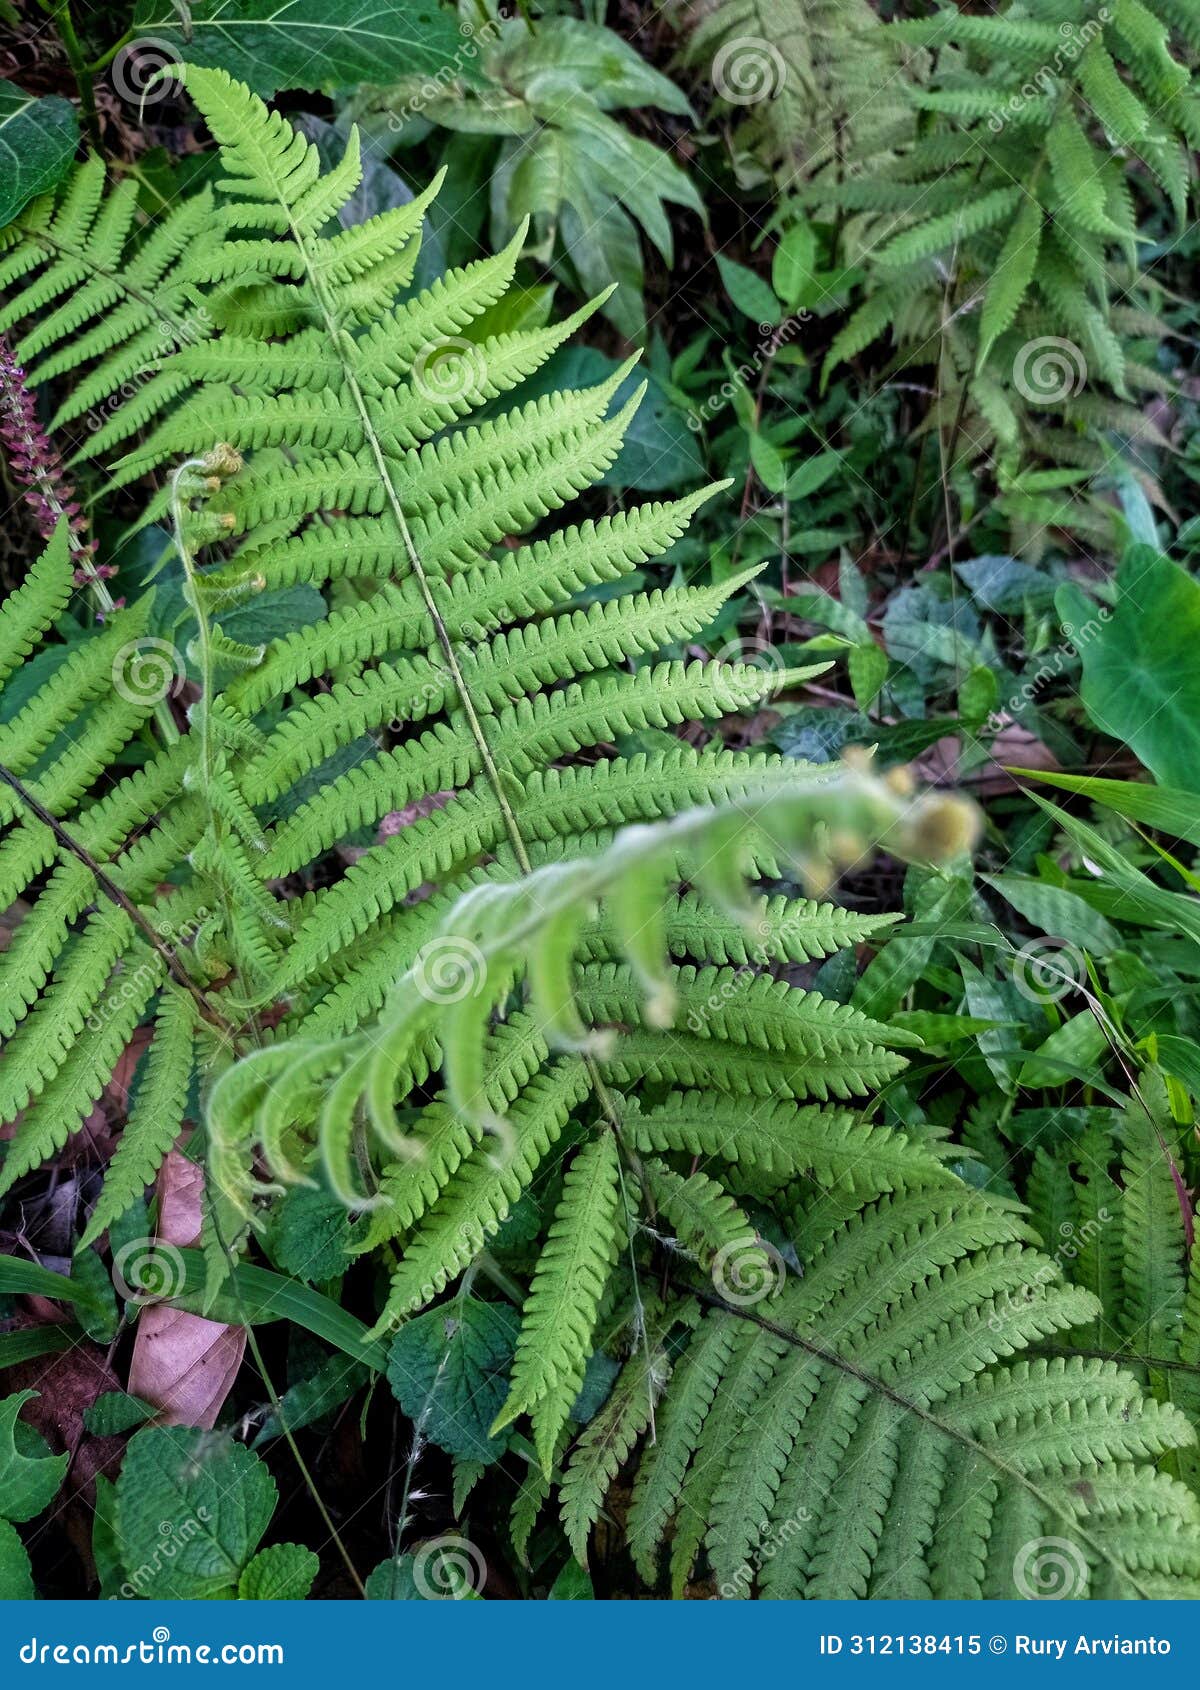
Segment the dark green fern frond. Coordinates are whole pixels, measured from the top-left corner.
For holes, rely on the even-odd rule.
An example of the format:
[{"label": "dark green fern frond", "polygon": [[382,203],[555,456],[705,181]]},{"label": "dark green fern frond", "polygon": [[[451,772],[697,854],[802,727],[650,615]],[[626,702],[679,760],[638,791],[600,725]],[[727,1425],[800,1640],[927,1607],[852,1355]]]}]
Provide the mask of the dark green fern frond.
[{"label": "dark green fern frond", "polygon": [[[1138,1091],[1123,1113],[1119,1143],[1097,1126],[1057,1149],[1038,1152],[1029,1186],[1034,1220],[1045,1246],[1056,1250],[1068,1278],[1096,1297],[1098,1316],[1063,1339],[1064,1346],[1117,1355],[1135,1368],[1153,1397],[1195,1416],[1200,1409],[1200,1350],[1196,1342],[1197,1263],[1191,1240],[1192,1206],[1180,1169],[1180,1129],[1172,1120],[1161,1075],[1151,1068],[1141,1076]],[[1164,1467],[1200,1491],[1200,1462],[1189,1448],[1167,1457]]]},{"label": "dark green fern frond", "polygon": [[787,170],[787,182],[835,171],[849,153],[885,152],[914,133],[913,111],[905,96],[905,54],[891,49],[874,9],[858,0],[706,0],[687,12],[691,31],[686,50],[687,61],[706,68],[718,98],[727,101],[744,118],[738,145]]},{"label": "dark green fern frond", "polygon": [[[842,219],[841,260],[864,268],[865,283],[829,349],[822,379],[889,332],[903,361],[937,365],[938,410],[958,419],[955,438],[973,453],[989,452],[1009,474],[1045,449],[1045,422],[1053,416],[1098,447],[1115,424],[1099,408],[1128,399],[1132,340],[1123,311],[1152,315],[1155,300],[1140,272],[1141,193],[1149,179],[1182,220],[1192,186],[1180,159],[1196,123],[1195,69],[1180,41],[1182,7],[1133,0],[1095,15],[1080,5],[1040,0],[982,16],[955,7],[875,27],[882,49],[928,53],[915,82],[896,79],[895,90],[916,121],[880,140],[850,141],[842,169],[800,184],[802,203],[836,210]],[[1032,520],[1054,521],[1049,500]],[[1057,514],[1070,519],[1071,508],[1059,500]]]}]

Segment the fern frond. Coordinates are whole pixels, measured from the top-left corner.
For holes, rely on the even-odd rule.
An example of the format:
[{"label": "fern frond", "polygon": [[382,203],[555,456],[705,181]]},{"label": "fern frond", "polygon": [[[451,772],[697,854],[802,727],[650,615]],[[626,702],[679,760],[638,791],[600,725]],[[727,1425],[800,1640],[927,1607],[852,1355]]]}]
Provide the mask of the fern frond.
[{"label": "fern frond", "polygon": [[211,224],[212,198],[206,190],[171,208],[144,239],[135,226],[135,184],[126,182],[104,197],[104,163],[95,157],[83,165],[56,202],[51,195],[29,205],[14,224],[15,243],[0,261],[0,289],[9,290],[18,279],[26,284],[0,309],[0,332],[20,331],[14,344],[35,385],[81,371],[87,371],[50,421],[54,431],[91,412],[98,421],[79,454],[92,457],[137,426],[123,404],[127,387],[138,384],[138,422],[147,420],[190,385],[177,377],[155,388],[141,380],[170,351],[204,341],[213,331],[212,318],[186,277],[186,259],[198,236]]},{"label": "fern frond", "polygon": [[765,1275],[770,1270],[767,1255],[757,1249],[757,1233],[742,1211],[717,1182],[698,1171],[685,1177],[653,1157],[643,1163],[644,1186],[657,1215],[664,1218],[677,1246],[707,1266],[723,1254],[739,1253],[739,1270],[751,1274],[757,1270]]},{"label": "fern frond", "polygon": [[[1064,1536],[1071,1547],[1076,1595],[1093,1585],[1127,1594],[1159,1593],[1164,1575],[1195,1577],[1200,1515],[1186,1502],[1166,1556],[1128,1525],[1138,1509],[1175,1509],[1162,1487],[1172,1485],[1141,1463],[1191,1432],[1180,1416],[1141,1399],[1134,1381],[1106,1363],[1003,1359],[1087,1317],[1092,1299],[1056,1284],[1057,1272],[1026,1250],[1015,1219],[966,1194],[945,1199],[937,1222],[923,1199],[889,1200],[859,1213],[776,1299],[766,1320],[718,1310],[711,1313],[679,1365],[661,1417],[659,1443],[644,1455],[630,1528],[644,1575],[653,1579],[657,1547],[678,1508],[672,1575],[679,1590],[702,1540],[706,1541],[721,1595],[831,1596],[1024,1594],[1013,1550],[1029,1537],[1011,1538],[1004,1521],[1017,1508],[1034,1536]],[[666,1438],[673,1393],[688,1376],[691,1351],[696,1350],[697,1390],[685,1442]],[[1081,1470],[1101,1480],[1083,1501],[1076,1481]],[[824,1499],[819,1513],[804,1501],[816,1493]]]},{"label": "fern frond", "polygon": [[[553,1392],[567,1391],[567,1409],[580,1387],[603,1291],[618,1248],[619,1173],[616,1138],[611,1131],[602,1131],[578,1152],[566,1174],[563,1193],[539,1260],[525,1305],[512,1374],[510,1394],[492,1429],[497,1432]],[[544,1468],[549,1468],[560,1428],[551,1422],[542,1429],[538,1447]]]},{"label": "fern frond", "polygon": [[87,1248],[142,1195],[143,1190],[153,1182],[159,1166],[181,1132],[193,1065],[195,1010],[184,994],[171,990],[164,995],[156,1017],[154,1037],[146,1060],[147,1066],[102,1189],[78,1248]]},{"label": "fern frond", "polygon": [[704,1093],[675,1093],[663,1103],[630,1121],[633,1143],[642,1151],[677,1151],[728,1162],[781,1186],[809,1171],[823,1187],[859,1190],[861,1181],[872,1196],[889,1187],[884,1182],[895,1181],[894,1190],[916,1182],[944,1183],[952,1177],[935,1155],[893,1131],[874,1127],[847,1111],[776,1104],[748,1108],[746,1102]]},{"label": "fern frond", "polygon": [[877,258],[880,263],[892,268],[916,263],[987,229],[1002,221],[1017,205],[1021,197],[1019,187],[1006,187],[996,189],[953,211],[945,213],[898,235],[882,249]]},{"label": "fern frond", "polygon": [[20,587],[6,597],[0,609],[0,682],[4,681],[30,653],[70,599],[72,585],[66,521],[59,524],[48,545],[30,569]]},{"label": "fern frond", "polygon": [[562,1058],[527,1086],[505,1117],[511,1138],[505,1135],[499,1156],[480,1148],[452,1176],[439,1202],[428,1211],[395,1272],[378,1329],[387,1329],[401,1316],[427,1303],[472,1260],[500,1225],[538,1167],[565,1128],[570,1110],[588,1093],[588,1079],[582,1064],[576,1058]]},{"label": "fern frond", "polygon": [[583,1432],[570,1454],[561,1483],[561,1519],[572,1549],[581,1564],[587,1565],[587,1542],[616,1475],[653,1418],[655,1406],[668,1381],[672,1365],[659,1330],[649,1333],[622,1368],[607,1402]]}]

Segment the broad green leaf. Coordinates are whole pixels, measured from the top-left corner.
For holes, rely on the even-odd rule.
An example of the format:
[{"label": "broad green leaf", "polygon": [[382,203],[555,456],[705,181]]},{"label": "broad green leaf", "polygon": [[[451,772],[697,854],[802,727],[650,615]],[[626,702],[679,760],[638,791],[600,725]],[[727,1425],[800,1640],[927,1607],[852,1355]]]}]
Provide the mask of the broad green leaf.
[{"label": "broad green leaf", "polygon": [[244,1569],[238,1583],[238,1597],[244,1600],[301,1600],[307,1597],[320,1565],[318,1558],[310,1549],[295,1543],[282,1543],[260,1550]]},{"label": "broad green leaf", "polygon": [[1001,894],[1018,912],[1043,933],[1056,937],[1066,938],[1103,958],[1120,945],[1121,937],[1117,929],[1072,892],[1026,876],[1002,874],[980,877]]},{"label": "broad green leaf", "polygon": [[650,65],[633,44],[613,30],[567,16],[550,16],[540,19],[538,28],[519,49],[520,72],[541,91],[570,90],[583,93],[604,110],[653,105],[685,117],[692,113],[687,98],[676,85]]},{"label": "broad green leaf", "polygon": [[1083,1078],[1088,1084],[1109,1046],[1103,1029],[1089,1009],[1078,1012],[1051,1033],[1025,1062],[1018,1076],[1021,1087],[1036,1089],[1066,1085],[1076,1078]]},{"label": "broad green leaf", "polygon": [[[0,1518],[16,1521],[28,1521],[47,1507],[57,1492],[69,1460],[68,1454],[50,1455],[42,1439],[17,1417],[21,1407],[40,1393],[27,1388],[0,1401]],[[29,1449],[42,1449],[46,1454],[28,1454]],[[18,1423],[21,1427],[20,1441],[25,1449],[18,1449]]]},{"label": "broad green leaf", "polygon": [[1194,1039],[1171,1034],[1155,1034],[1152,1038],[1153,1057],[1164,1071],[1179,1078],[1195,1096],[1200,1097],[1200,1047]]},{"label": "broad green leaf", "polygon": [[1000,1089],[1007,1094],[1012,1091],[1014,1084],[1014,1059],[1019,1053],[1019,1036],[1009,1020],[1003,994],[993,979],[982,973],[969,959],[960,955],[958,959],[968,1010],[973,1017],[993,1021],[992,1029],[977,1037],[978,1048]]},{"label": "broad green leaf", "polygon": [[796,501],[812,496],[834,475],[842,468],[844,462],[843,455],[836,451],[827,451],[818,454],[793,468],[789,473],[784,491],[789,500]]},{"label": "broad green leaf", "polygon": [[12,221],[30,200],[55,188],[66,174],[76,151],[79,131],[76,110],[70,101],[57,95],[35,97],[7,81],[0,81],[0,228]]},{"label": "broad green leaf", "polygon": [[750,456],[756,473],[766,488],[773,493],[781,493],[788,477],[783,458],[776,447],[761,433],[756,432],[750,436],[749,446]]},{"label": "broad green leaf", "polygon": [[452,9],[433,0],[193,0],[184,8],[169,0],[139,0],[132,23],[135,35],[167,44],[184,62],[222,68],[264,97],[286,88],[330,93],[360,83],[383,84],[410,75],[430,75],[449,67],[465,73],[471,65]]},{"label": "broad green leaf", "polygon": [[858,644],[864,644],[871,640],[870,632],[862,616],[840,600],[817,588],[790,595],[786,601],[788,609],[795,615],[831,629]]},{"label": "broad green leaf", "polygon": [[84,1412],[84,1422],[87,1430],[96,1436],[113,1436],[127,1431],[153,1417],[156,1411],[153,1406],[126,1392],[118,1390],[102,1393]]},{"label": "broad green leaf", "polygon": [[409,1418],[422,1424],[431,1440],[449,1453],[472,1460],[492,1463],[503,1454],[507,1439],[489,1436],[489,1429],[507,1396],[508,1378],[520,1323],[516,1313],[507,1305],[470,1298],[437,1308],[406,1323],[393,1341],[388,1364],[388,1379],[394,1393]]},{"label": "broad green leaf", "polygon": [[98,1343],[107,1344],[114,1338],[119,1324],[120,1314],[114,1285],[109,1272],[97,1251],[93,1249],[81,1249],[72,1259],[72,1279],[78,1282],[87,1292],[87,1297],[76,1301],[77,1316],[87,1335]]},{"label": "broad green leaf", "polygon": [[11,1293],[36,1295],[56,1301],[66,1301],[88,1309],[90,1315],[101,1316],[104,1312],[104,1305],[97,1301],[94,1290],[78,1280],[47,1269],[36,1263],[12,1256],[0,1255],[0,1293]]},{"label": "broad green leaf", "polygon": [[[154,1427],[139,1432],[129,1443],[116,1489],[117,1538],[128,1575],[137,1582],[138,1594],[148,1599],[205,1599],[231,1595],[269,1524],[277,1499],[276,1485],[264,1463],[224,1433],[181,1427]],[[175,1548],[171,1557],[163,1552],[164,1542]]]},{"label": "broad green leaf", "polygon": [[[95,1482],[95,1499],[92,1517],[91,1550],[100,1585],[101,1599],[115,1598],[120,1594],[125,1575],[116,1539],[116,1482],[98,1473]],[[132,1589],[123,1594],[133,1594]]]},{"label": "broad green leaf", "polygon": [[78,1332],[66,1327],[55,1325],[44,1325],[24,1328],[0,1335],[0,1371],[46,1354],[60,1353],[71,1348],[78,1340]]},{"label": "broad green leaf", "polygon": [[1200,585],[1176,564],[1145,547],[1131,548],[1117,576],[1117,609],[1110,614],[1092,604],[1077,586],[1065,585],[1055,599],[1067,633],[1080,652],[1083,669],[1080,694],[1093,720],[1103,731],[1127,744],[1163,784],[1200,792],[1200,666],[1195,659],[1200,646]]},{"label": "broad green leaf", "polygon": [[861,710],[866,711],[876,698],[887,676],[889,665],[886,653],[872,640],[851,649],[847,655],[848,673],[855,701]]},{"label": "broad green leaf", "polygon": [[323,1190],[299,1186],[288,1193],[273,1215],[270,1239],[270,1253],[280,1268],[289,1275],[309,1282],[324,1283],[342,1273],[348,1264],[353,1232],[350,1216],[344,1204]]},{"label": "broad green leaf", "polygon": [[380,1562],[366,1578],[365,1589],[367,1600],[379,1601],[422,1600],[421,1593],[417,1588],[414,1577],[414,1556],[406,1553]]},{"label": "broad green leaf", "polygon": [[1080,896],[1115,919],[1135,922],[1181,932],[1200,945],[1200,901],[1193,897],[1161,888],[1131,863],[1093,827],[1034,793],[1035,801],[1075,842],[1104,873],[1104,878],[1096,880],[1094,888],[1081,883],[1077,889]]},{"label": "broad green leaf", "polygon": [[548,1592],[548,1600],[594,1600],[595,1593],[590,1575],[576,1560],[570,1559],[564,1565]]},{"label": "broad green leaf", "polygon": [[977,665],[964,678],[958,692],[958,710],[965,724],[971,727],[977,727],[984,722],[994,709],[998,698],[998,683],[994,671],[985,665]]},{"label": "broad green leaf", "polygon": [[756,272],[737,262],[718,254],[717,266],[725,289],[733,303],[742,314],[759,324],[768,327],[778,324],[781,315],[779,302],[771,288]]},{"label": "broad green leaf", "polygon": [[789,228],[777,246],[772,265],[772,287],[787,311],[793,311],[809,302],[813,292],[817,255],[817,241],[815,231],[806,221]]},{"label": "broad green leaf", "polygon": [[1115,468],[1115,478],[1130,543],[1148,545],[1157,552],[1160,548],[1158,529],[1150,502],[1142,485],[1131,473],[1129,464],[1121,462]]},{"label": "broad green leaf", "polygon": [[18,1533],[7,1520],[0,1519],[0,1601],[13,1601],[32,1600],[35,1596],[31,1567],[28,1554]]},{"label": "broad green leaf", "polygon": [[483,1563],[476,1550],[460,1536],[431,1539],[414,1553],[405,1553],[380,1563],[368,1576],[365,1587],[368,1600],[479,1600],[481,1595],[474,1582],[483,1577]]},{"label": "broad green leaf", "polygon": [[1055,584],[1049,576],[1025,563],[1005,555],[982,555],[976,558],[954,565],[954,571],[968,586],[976,603],[984,609],[1007,615],[1021,614],[1026,608],[1047,609],[1053,604]]},{"label": "broad green leaf", "polygon": [[913,938],[905,928],[872,960],[858,981],[851,1000],[854,1006],[870,1016],[884,1017],[894,1010],[929,965],[933,957],[937,941],[931,934],[940,934],[945,926],[968,909],[971,897],[971,883],[968,875],[933,876],[922,884],[916,898],[915,915],[925,926],[925,933]]}]

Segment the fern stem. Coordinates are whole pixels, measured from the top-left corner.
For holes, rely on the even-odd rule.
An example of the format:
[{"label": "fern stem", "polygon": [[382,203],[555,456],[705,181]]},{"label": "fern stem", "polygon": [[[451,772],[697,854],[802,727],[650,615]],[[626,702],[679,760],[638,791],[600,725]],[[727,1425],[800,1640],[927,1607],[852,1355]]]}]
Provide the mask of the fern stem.
[{"label": "fern stem", "polygon": [[[324,319],[331,340],[341,359],[343,374],[356,409],[395,524],[420,591],[483,764],[486,777],[494,793],[521,872],[527,876],[533,870],[526,843],[474,703],[449,632],[418,551],[364,395],[346,351],[347,332],[342,329],[322,277],[312,258],[308,243],[292,219],[290,207],[281,199],[280,203],[290,223],[295,242],[303,255],[309,284]],[[614,1130],[619,1132],[621,1122],[612,1097],[593,1058],[586,1052],[583,1057],[595,1095]]]},{"label": "fern stem", "polygon": [[101,55],[90,63],[87,67],[90,74],[94,76],[106,68],[126,46],[137,38],[133,29],[129,29],[111,46]]},{"label": "fern stem", "polygon": [[78,37],[71,14],[69,0],[53,0],[52,8],[43,0],[43,9],[52,10],[78,91],[85,125],[90,142],[99,151],[102,145],[93,82],[93,73]]},{"label": "fern stem", "polygon": [[206,793],[212,777],[210,709],[213,675],[211,626],[197,585],[195,564],[185,539],[181,485],[184,475],[206,468],[201,459],[190,459],[177,467],[171,478],[170,503],[177,547],[185,579],[185,598],[196,620],[200,676],[200,692],[195,707],[200,764]]},{"label": "fern stem", "polygon": [[1075,1357],[1110,1362],[1114,1364],[1141,1368],[1151,1371],[1155,1370],[1184,1372],[1200,1376],[1200,1362],[1189,1362],[1181,1359],[1145,1355],[1124,1350],[1111,1350],[1099,1348],[1087,1348],[1034,1343],[1029,1346],[1030,1352],[1049,1357],[1070,1359]]}]

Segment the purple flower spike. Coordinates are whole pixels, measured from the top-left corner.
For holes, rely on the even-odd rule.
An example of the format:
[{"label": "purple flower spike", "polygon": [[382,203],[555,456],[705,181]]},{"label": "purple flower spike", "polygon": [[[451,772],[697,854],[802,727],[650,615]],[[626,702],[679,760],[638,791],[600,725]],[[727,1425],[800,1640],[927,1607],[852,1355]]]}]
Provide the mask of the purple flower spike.
[{"label": "purple flower spike", "polygon": [[26,383],[26,374],[4,336],[0,336],[0,438],[14,479],[24,490],[24,500],[32,508],[41,537],[48,540],[63,517],[67,519],[70,537],[69,543],[80,583],[93,585],[98,577],[92,561],[94,543],[79,538],[87,524],[57,449],[53,446],[37,418],[34,398]]}]

